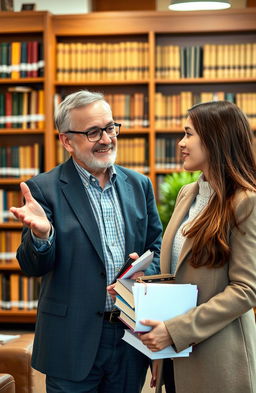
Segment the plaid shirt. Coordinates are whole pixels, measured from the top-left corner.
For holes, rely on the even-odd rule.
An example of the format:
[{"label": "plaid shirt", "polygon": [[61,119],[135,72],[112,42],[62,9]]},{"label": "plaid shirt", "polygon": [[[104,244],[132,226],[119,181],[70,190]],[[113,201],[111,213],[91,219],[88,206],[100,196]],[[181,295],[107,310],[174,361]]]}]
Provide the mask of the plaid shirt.
[{"label": "plaid shirt", "polygon": [[[109,180],[103,190],[100,186],[97,178],[80,166],[73,160],[75,166],[79,174],[90,202],[99,229],[107,276],[107,283],[110,284],[120,269],[124,262],[125,252],[125,229],[124,222],[117,193],[115,187],[116,176],[117,176],[114,166],[109,168]],[[105,310],[110,311],[113,307],[113,299],[107,294]]]}]

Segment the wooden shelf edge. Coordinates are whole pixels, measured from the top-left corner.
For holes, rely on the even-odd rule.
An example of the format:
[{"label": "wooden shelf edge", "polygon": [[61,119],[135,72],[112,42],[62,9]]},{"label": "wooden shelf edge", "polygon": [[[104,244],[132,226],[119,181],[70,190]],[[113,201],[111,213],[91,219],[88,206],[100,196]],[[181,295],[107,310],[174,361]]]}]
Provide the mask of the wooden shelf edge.
[{"label": "wooden shelf edge", "polygon": [[19,135],[23,133],[26,134],[44,134],[45,131],[40,129],[22,129],[18,128],[14,129],[10,128],[0,128],[0,135]]},{"label": "wooden shelf edge", "polygon": [[93,81],[91,80],[71,81],[56,81],[54,82],[55,86],[72,86],[89,85],[93,85],[91,86],[98,85],[144,85],[149,83],[149,79],[145,79],[147,80],[97,80]]},{"label": "wooden shelf edge", "polygon": [[14,310],[0,310],[0,322],[3,323],[11,322],[12,323],[35,323],[37,311],[35,310],[16,310],[12,309]]},{"label": "wooden shelf edge", "polygon": [[[19,222],[18,222],[12,221],[14,222],[1,222],[0,225],[0,229],[20,229],[24,226]],[[1,267],[1,263],[0,265]]]},{"label": "wooden shelf edge", "polygon": [[11,262],[9,267],[8,264],[4,264],[0,262],[0,272],[3,271],[15,271],[20,272],[21,270],[17,262],[16,264],[12,262]]},{"label": "wooden shelf edge", "polygon": [[256,78],[251,77],[249,78],[210,78],[212,79],[206,78],[191,78],[171,79],[155,79],[155,83],[160,84],[206,84],[227,83],[250,83],[255,82],[256,84]]},{"label": "wooden shelf edge", "polygon": [[34,77],[32,78],[20,78],[16,79],[6,78],[0,78],[0,85],[3,84],[19,84],[36,83],[42,83],[46,80],[45,79],[44,77]]},{"label": "wooden shelf edge", "polygon": [[29,177],[25,178],[0,178],[0,185],[12,185],[12,184],[14,185],[19,184],[24,181],[28,181],[27,180],[32,177],[27,178]]}]

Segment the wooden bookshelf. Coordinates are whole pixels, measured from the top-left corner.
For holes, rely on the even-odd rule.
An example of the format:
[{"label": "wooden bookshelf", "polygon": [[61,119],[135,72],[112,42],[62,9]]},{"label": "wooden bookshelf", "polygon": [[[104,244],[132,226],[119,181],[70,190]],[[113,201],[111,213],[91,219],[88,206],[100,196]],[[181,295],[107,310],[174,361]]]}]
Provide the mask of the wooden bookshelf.
[{"label": "wooden bookshelf", "polygon": [[[54,110],[54,95],[57,93],[63,96],[83,88],[100,91],[106,94],[122,94],[131,95],[141,93],[148,98],[148,125],[144,127],[121,127],[120,138],[145,138],[147,149],[147,173],[156,189],[157,176],[179,171],[181,169],[159,167],[155,149],[157,138],[165,137],[176,137],[183,132],[181,123],[170,127],[156,127],[156,112],[155,97],[158,92],[164,95],[178,95],[182,92],[190,91],[194,96],[203,92],[246,93],[251,94],[256,93],[256,77],[208,78],[203,77],[191,78],[169,78],[163,79],[156,76],[157,57],[156,52],[157,46],[174,45],[181,47],[196,45],[203,46],[207,44],[224,45],[256,43],[256,8],[240,10],[236,9],[210,12],[187,12],[177,13],[169,11],[163,12],[148,11],[112,12],[100,12],[82,15],[52,15],[47,12],[28,11],[20,12],[0,12],[0,21],[1,25],[0,42],[7,42],[38,39],[43,43],[45,67],[43,76],[35,78],[21,78],[14,80],[10,78],[0,78],[0,92],[5,90],[8,86],[17,86],[42,87],[44,94],[45,122],[43,130],[35,128],[22,130],[13,128],[0,128],[0,139],[4,145],[17,143],[25,145],[30,142],[37,142],[45,146],[43,158],[43,170],[48,171],[56,165],[57,155],[56,151],[57,133],[54,126],[53,116]],[[100,45],[105,42],[108,46],[124,42],[147,43],[148,73],[142,78],[97,79],[61,80],[57,77],[57,48],[59,43],[78,43]],[[35,320],[35,311],[15,310],[1,310],[0,321],[30,322]],[[18,189],[21,178],[0,178],[0,189]],[[20,230],[19,223],[0,223],[0,230]],[[12,273],[18,268],[14,263],[9,269]]]}]

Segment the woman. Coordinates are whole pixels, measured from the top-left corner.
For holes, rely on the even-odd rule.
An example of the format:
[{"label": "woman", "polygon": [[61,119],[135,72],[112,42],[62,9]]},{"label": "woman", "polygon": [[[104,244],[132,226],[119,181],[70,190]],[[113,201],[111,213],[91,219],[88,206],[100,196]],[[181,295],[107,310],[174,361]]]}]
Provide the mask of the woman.
[{"label": "woman", "polygon": [[[164,236],[161,255],[161,273],[175,272],[177,283],[190,283],[198,285],[198,305],[185,314],[164,322],[154,321],[144,321],[145,325],[153,326],[149,333],[141,335],[141,340],[154,352],[172,344],[178,353],[192,344],[193,350],[189,358],[177,358],[173,360],[176,393],[256,393],[256,337],[255,318],[253,309],[256,305],[256,165],[252,148],[252,134],[246,117],[236,105],[225,101],[196,104],[188,112],[188,117],[185,128],[185,136],[179,143],[184,163],[184,169],[190,171],[202,170],[202,175],[198,182],[184,186],[178,196],[175,209]],[[156,374],[157,364],[154,364],[153,380]],[[158,380],[162,365],[158,366]]]}]

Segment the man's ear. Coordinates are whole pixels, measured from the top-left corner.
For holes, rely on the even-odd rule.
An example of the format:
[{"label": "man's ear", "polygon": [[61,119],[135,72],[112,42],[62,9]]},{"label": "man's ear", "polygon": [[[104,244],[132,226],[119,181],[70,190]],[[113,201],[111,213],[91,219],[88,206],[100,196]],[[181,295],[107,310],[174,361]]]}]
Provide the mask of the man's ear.
[{"label": "man's ear", "polygon": [[60,133],[59,135],[59,139],[66,150],[70,153],[74,152],[73,151],[72,143],[70,138],[65,134],[64,133]]}]

